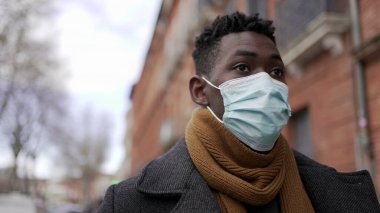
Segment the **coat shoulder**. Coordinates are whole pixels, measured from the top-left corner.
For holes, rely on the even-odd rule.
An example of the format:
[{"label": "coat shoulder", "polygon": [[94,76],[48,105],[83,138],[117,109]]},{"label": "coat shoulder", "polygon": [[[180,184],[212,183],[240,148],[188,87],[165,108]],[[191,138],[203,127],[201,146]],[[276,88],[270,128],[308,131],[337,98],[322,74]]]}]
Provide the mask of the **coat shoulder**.
[{"label": "coat shoulder", "polygon": [[150,196],[137,190],[136,185],[138,184],[138,180],[142,177],[136,176],[123,181],[119,184],[110,186],[107,191],[102,204],[100,207],[98,212],[107,213],[115,212],[119,213],[126,212],[170,212],[170,210],[174,208],[180,197]]},{"label": "coat shoulder", "polygon": [[[99,209],[98,208],[98,212],[104,213],[117,212],[124,212],[128,209],[134,209],[133,205],[129,206],[134,203],[133,201],[139,198],[139,194],[135,189],[135,187],[138,177],[133,177],[118,183],[120,184],[111,185],[107,190],[102,203]],[[127,207],[130,206],[130,208]]]},{"label": "coat shoulder", "polygon": [[296,159],[299,172],[303,183],[309,197],[312,202],[316,212],[380,212],[380,208],[373,183],[369,172],[365,170],[352,172],[339,172],[333,168],[319,163],[307,157],[300,153],[295,151],[294,155]]},{"label": "coat shoulder", "polygon": [[148,163],[139,175],[127,179],[115,185],[110,186],[107,191],[101,206],[99,212],[169,212],[174,208],[186,188],[186,184],[190,175],[194,168],[184,153],[186,149],[183,141],[179,141],[179,143],[168,152],[162,156],[155,159]]}]

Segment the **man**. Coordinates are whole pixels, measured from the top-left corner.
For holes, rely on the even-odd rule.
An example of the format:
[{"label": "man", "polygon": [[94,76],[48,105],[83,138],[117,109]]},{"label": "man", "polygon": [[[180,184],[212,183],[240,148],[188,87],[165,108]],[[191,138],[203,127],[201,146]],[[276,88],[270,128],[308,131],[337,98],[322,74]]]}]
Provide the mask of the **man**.
[{"label": "man", "polygon": [[303,212],[380,212],[379,205],[370,176],[366,171],[351,173],[339,173],[332,168],[320,164],[290,149],[286,141],[280,134],[281,130],[292,114],[288,102],[288,91],[285,81],[285,69],[279,53],[276,47],[272,22],[261,19],[257,16],[246,16],[240,13],[233,13],[216,19],[197,39],[193,56],[196,67],[196,75],[190,79],[189,86],[192,100],[200,106],[193,114],[186,128],[185,136],[166,154],[148,164],[139,176],[131,178],[119,184],[110,187],[100,208],[101,212]]}]

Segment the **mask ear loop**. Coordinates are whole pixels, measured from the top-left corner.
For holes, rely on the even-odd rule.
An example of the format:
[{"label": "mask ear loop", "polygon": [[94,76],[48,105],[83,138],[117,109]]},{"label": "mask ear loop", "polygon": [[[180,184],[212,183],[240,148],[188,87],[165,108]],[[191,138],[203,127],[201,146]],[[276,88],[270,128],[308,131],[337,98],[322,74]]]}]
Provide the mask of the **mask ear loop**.
[{"label": "mask ear loop", "polygon": [[[210,112],[219,122],[223,124],[223,121],[216,116],[214,112],[213,112],[209,106],[206,106],[207,108]],[[206,81],[206,83],[215,88],[216,89],[220,90],[220,89],[209,81],[204,77],[201,78]]]},{"label": "mask ear loop", "polygon": [[206,105],[207,108],[211,113],[219,122],[223,124],[224,122],[218,118],[215,114],[208,105],[207,107]]},{"label": "mask ear loop", "polygon": [[216,89],[220,90],[219,87],[216,86],[209,81],[204,77],[201,78],[206,81],[206,83],[215,88]]}]

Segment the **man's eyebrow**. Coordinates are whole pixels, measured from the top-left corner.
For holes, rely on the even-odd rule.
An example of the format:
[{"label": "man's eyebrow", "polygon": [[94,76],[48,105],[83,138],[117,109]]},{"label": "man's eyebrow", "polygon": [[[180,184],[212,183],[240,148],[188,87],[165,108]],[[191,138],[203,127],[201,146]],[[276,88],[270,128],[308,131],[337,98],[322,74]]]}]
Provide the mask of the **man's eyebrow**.
[{"label": "man's eyebrow", "polygon": [[237,50],[234,54],[234,56],[250,56],[257,57],[257,53],[255,52],[248,51],[244,50]]},{"label": "man's eyebrow", "polygon": [[271,59],[275,59],[281,61],[282,63],[282,59],[280,55],[278,54],[271,54],[270,57]]},{"label": "man's eyebrow", "polygon": [[[259,55],[255,52],[243,50],[238,50],[232,55],[235,56],[247,56],[256,57]],[[281,61],[282,63],[282,59],[280,55],[275,53],[269,56],[269,58]]]}]

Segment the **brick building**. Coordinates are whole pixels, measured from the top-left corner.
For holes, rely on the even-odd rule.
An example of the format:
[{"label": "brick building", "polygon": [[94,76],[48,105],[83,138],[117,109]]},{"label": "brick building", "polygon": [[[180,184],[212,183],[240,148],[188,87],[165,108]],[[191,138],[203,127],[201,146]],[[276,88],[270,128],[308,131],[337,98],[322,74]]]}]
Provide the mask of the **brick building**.
[{"label": "brick building", "polygon": [[304,1],[292,0],[246,0],[224,1],[206,0],[188,1],[164,0],[160,11],[151,43],[140,79],[134,86],[131,94],[132,106],[128,114],[128,127],[126,139],[128,169],[123,170],[125,176],[135,175],[148,161],[164,152],[175,143],[177,139],[183,136],[185,126],[196,104],[191,101],[188,89],[188,81],[196,71],[191,57],[194,39],[205,25],[219,15],[239,10],[248,14],[260,13],[262,17],[275,20],[277,44],[288,71],[289,100],[294,114],[283,132],[293,147],[322,163],[332,166],[344,172],[365,168],[371,171],[377,186],[380,187],[380,40],[380,20],[376,18],[376,11],[380,11],[380,1],[372,0],[355,1],[335,0]]}]

